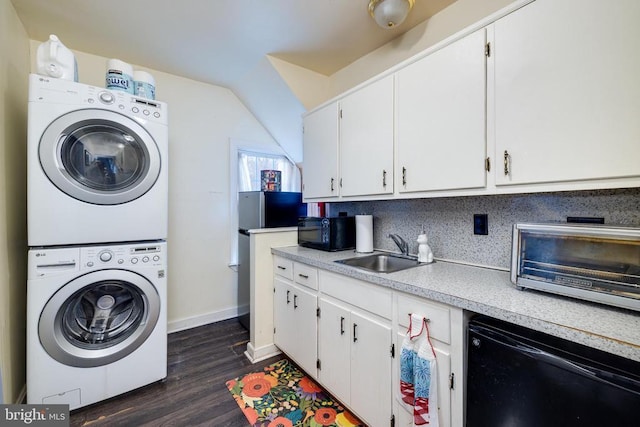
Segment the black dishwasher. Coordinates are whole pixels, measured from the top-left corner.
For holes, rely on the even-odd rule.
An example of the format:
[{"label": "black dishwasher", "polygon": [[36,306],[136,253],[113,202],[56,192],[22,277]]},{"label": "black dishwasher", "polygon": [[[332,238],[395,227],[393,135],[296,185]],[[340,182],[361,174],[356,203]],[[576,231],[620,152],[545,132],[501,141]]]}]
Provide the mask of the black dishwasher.
[{"label": "black dishwasher", "polygon": [[619,427],[640,425],[640,363],[575,343],[515,325],[484,316],[476,316],[469,322],[467,380],[467,408],[466,427],[485,426],[489,427],[508,426],[518,427],[563,426],[614,426]]}]

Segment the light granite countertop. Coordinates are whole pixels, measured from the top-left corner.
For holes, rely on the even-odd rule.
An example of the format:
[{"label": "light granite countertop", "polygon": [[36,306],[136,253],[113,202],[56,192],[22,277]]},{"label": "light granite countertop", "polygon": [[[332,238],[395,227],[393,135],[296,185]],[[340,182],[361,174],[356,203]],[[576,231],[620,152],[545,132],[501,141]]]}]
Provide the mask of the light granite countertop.
[{"label": "light granite countertop", "polygon": [[531,290],[519,290],[510,282],[509,272],[442,261],[393,273],[375,273],[333,262],[358,255],[352,251],[326,252],[295,246],[272,248],[272,253],[281,257],[417,296],[444,303],[476,313],[486,315],[638,361],[640,361],[640,313]]}]

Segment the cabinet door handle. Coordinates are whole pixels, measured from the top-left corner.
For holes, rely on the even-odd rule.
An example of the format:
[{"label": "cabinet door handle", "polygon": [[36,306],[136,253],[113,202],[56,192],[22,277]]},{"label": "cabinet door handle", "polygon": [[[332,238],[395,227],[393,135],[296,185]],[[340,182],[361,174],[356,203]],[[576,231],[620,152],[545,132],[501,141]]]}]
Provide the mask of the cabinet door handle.
[{"label": "cabinet door handle", "polygon": [[306,279],[310,278],[308,277],[310,276],[301,273],[297,274],[299,275],[299,277]]},{"label": "cabinet door handle", "polygon": [[290,297],[289,299],[290,291],[291,290],[287,290],[286,295],[286,303],[289,304],[290,302]]},{"label": "cabinet door handle", "polygon": [[355,322],[353,325],[353,342],[357,342],[357,325]]},{"label": "cabinet door handle", "polygon": [[344,179],[340,178],[339,183],[339,187],[342,188],[343,186],[343,180]]},{"label": "cabinet door handle", "polygon": [[509,169],[510,156],[507,150],[505,150],[504,153],[504,174],[505,176],[509,175],[510,172]]},{"label": "cabinet door handle", "polygon": [[286,267],[285,267],[278,265],[277,268],[281,270],[286,270]]},{"label": "cabinet door handle", "polygon": [[334,190],[334,178],[331,178],[331,184],[330,188],[333,193]]},{"label": "cabinet door handle", "polygon": [[297,309],[298,305],[297,304],[297,295],[294,294],[294,309]]},{"label": "cabinet door handle", "polygon": [[345,318],[341,316],[340,319],[340,334],[343,335],[344,335],[345,331],[344,328],[344,324]]},{"label": "cabinet door handle", "polygon": [[386,185],[386,177],[387,173],[386,170],[383,170],[383,172],[382,177],[383,175],[382,183],[383,187],[386,187],[387,183]]},{"label": "cabinet door handle", "polygon": [[407,181],[406,180],[406,169],[404,166],[402,169],[402,185],[405,186],[406,186]]}]

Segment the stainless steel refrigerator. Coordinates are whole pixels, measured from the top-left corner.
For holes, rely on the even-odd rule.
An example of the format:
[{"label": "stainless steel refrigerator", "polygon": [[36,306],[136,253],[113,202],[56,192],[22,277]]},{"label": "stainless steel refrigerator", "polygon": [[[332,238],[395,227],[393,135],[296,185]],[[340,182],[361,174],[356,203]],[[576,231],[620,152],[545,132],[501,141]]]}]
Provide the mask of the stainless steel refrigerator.
[{"label": "stainless steel refrigerator", "polygon": [[[251,192],[239,192],[238,210],[239,214],[238,221],[239,228],[238,247],[238,307],[249,306],[250,294],[250,230],[254,229],[297,226],[299,216],[306,216],[306,204],[302,203],[302,194],[297,192],[272,192],[253,191]],[[240,323],[249,330],[250,313],[239,315]]]}]

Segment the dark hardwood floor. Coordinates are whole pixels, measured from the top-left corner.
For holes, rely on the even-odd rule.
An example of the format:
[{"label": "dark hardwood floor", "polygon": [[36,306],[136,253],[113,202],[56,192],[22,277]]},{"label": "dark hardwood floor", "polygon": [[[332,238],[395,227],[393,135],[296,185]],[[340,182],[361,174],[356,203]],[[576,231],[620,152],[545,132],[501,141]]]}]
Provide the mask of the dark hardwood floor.
[{"label": "dark hardwood floor", "polygon": [[71,426],[199,426],[232,427],[249,426],[248,422],[225,386],[227,380],[258,370],[282,358],[276,357],[252,365],[244,355],[249,334],[236,319],[229,320],[170,334],[168,341],[168,375],[167,379],[90,406],[71,411]]}]

